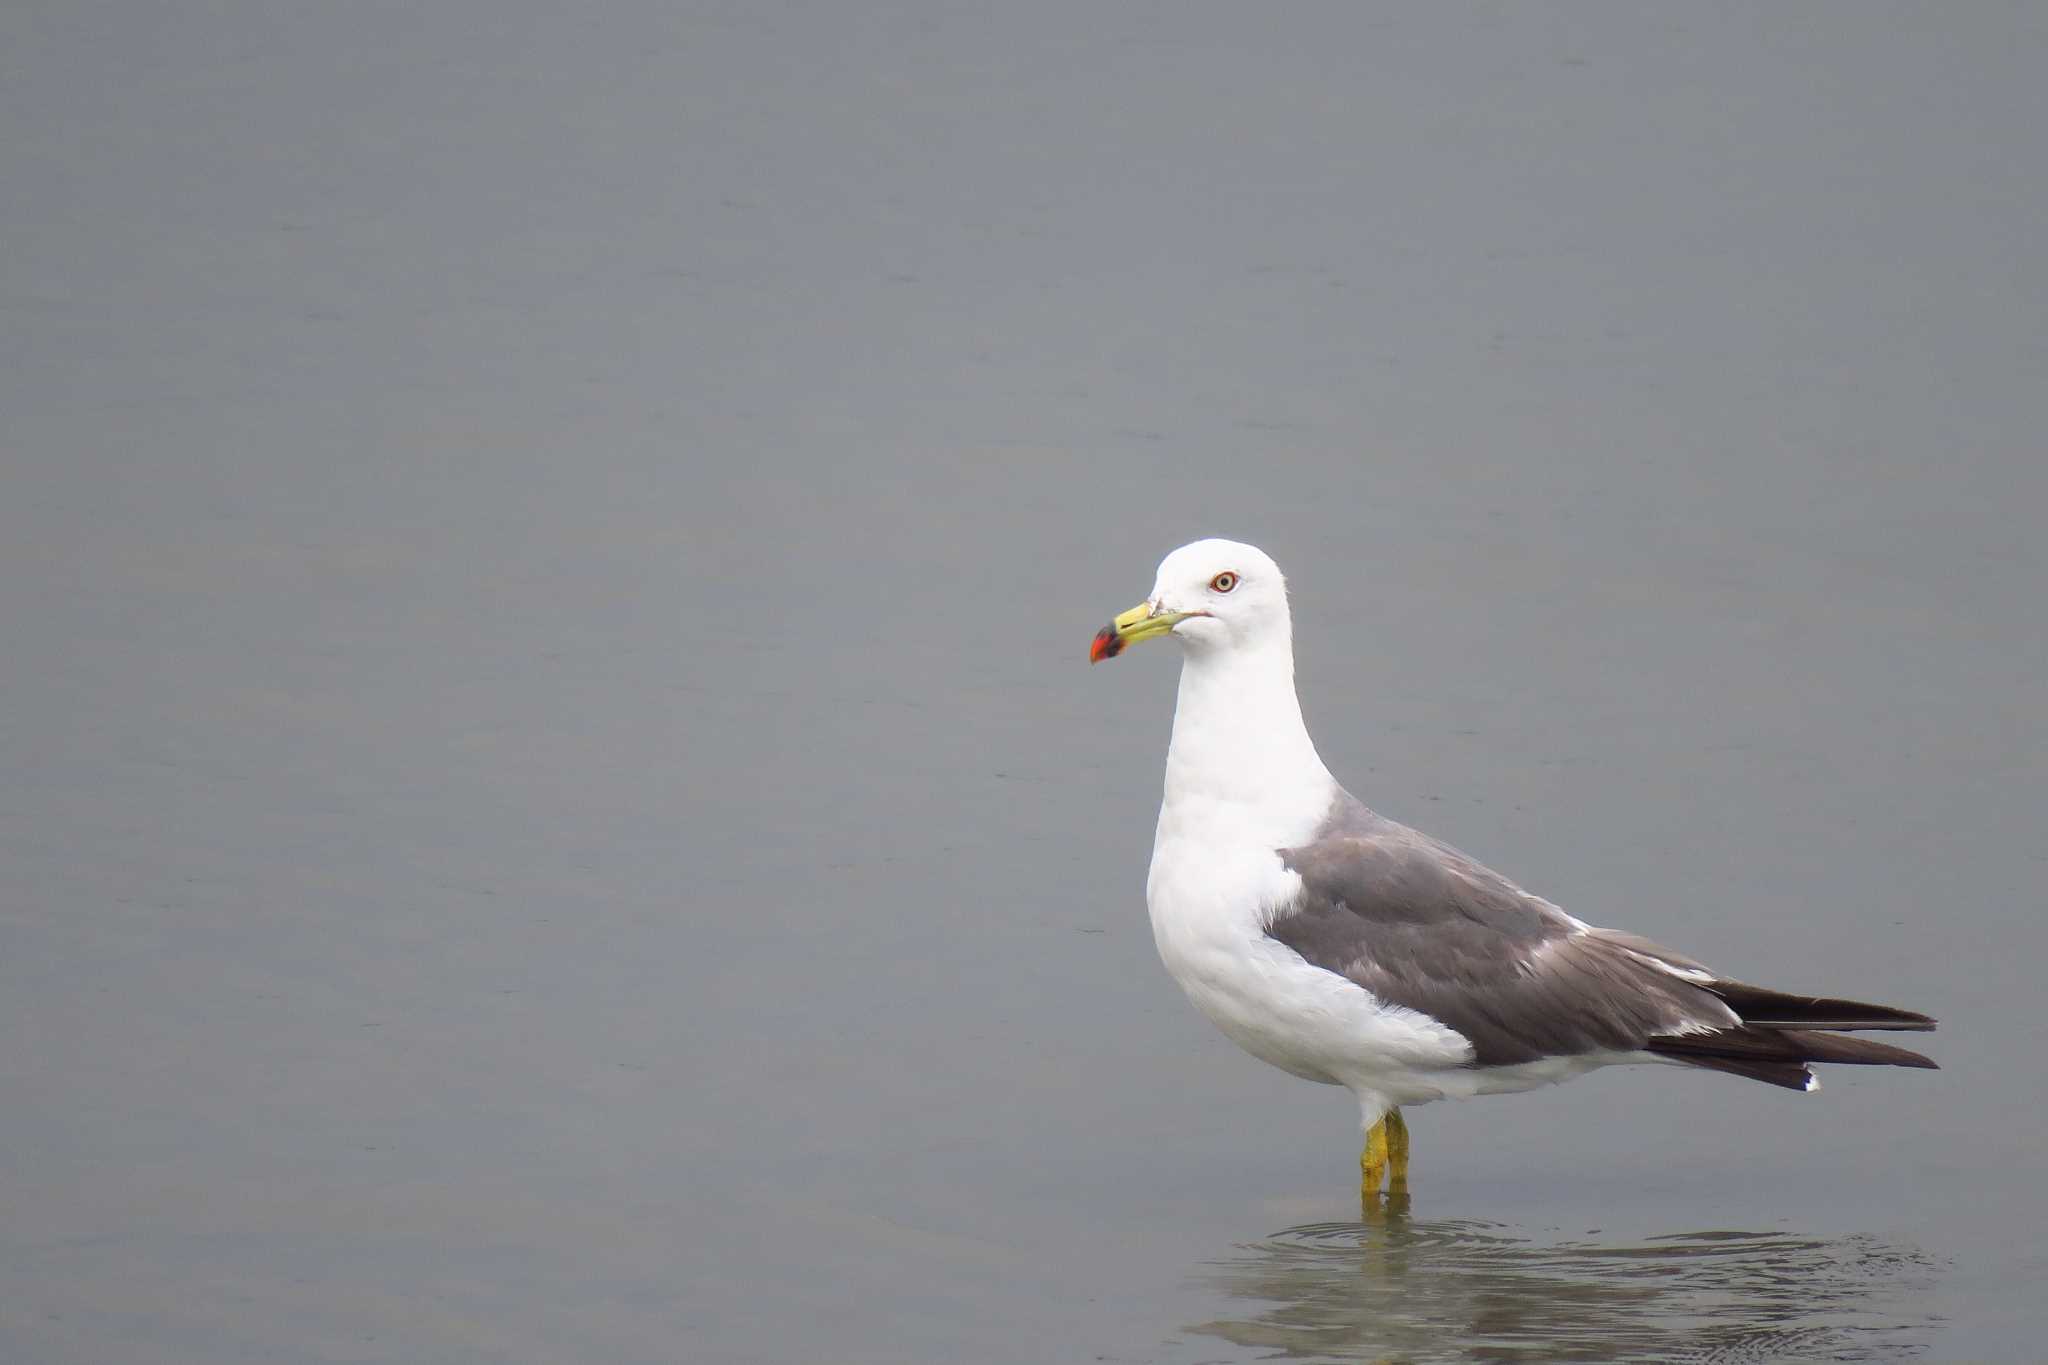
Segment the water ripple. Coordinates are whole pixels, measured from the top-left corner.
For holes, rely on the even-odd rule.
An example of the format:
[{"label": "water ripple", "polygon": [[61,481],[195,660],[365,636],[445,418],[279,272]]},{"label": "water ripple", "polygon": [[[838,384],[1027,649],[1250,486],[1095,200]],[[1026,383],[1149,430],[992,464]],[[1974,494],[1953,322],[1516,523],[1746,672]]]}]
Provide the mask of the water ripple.
[{"label": "water ripple", "polygon": [[1619,1243],[1548,1238],[1514,1227],[1469,1220],[1419,1221],[1383,1208],[1371,1222],[1307,1224],[1243,1246],[1199,1272],[1202,1283],[1244,1303],[1244,1313],[1195,1325],[1189,1331],[1226,1340],[1275,1359],[1415,1362],[1456,1360],[1667,1361],[1738,1365],[1746,1362],[1899,1360],[1925,1354],[1942,1322],[1931,1307],[1941,1262],[1916,1248],[1870,1236],[1830,1238],[1775,1232],[1700,1230]]}]

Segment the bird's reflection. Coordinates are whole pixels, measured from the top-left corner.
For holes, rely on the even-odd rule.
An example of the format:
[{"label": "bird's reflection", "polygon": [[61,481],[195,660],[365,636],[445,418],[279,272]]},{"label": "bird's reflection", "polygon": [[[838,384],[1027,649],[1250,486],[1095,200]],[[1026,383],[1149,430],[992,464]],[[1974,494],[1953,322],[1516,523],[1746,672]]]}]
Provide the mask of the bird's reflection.
[{"label": "bird's reflection", "polygon": [[1541,1239],[1507,1227],[1469,1221],[1412,1219],[1405,1194],[1376,1199],[1360,1223],[1307,1225],[1246,1246],[1202,1272],[1207,1285],[1246,1305],[1243,1312],[1188,1329],[1260,1351],[1263,1358],[1323,1361],[1555,1360],[1764,1362],[1895,1359],[1926,1353],[1941,1322],[1931,1308],[1938,1264],[1917,1249],[1866,1236],[1831,1239],[1777,1233],[1702,1231],[1621,1243]]}]

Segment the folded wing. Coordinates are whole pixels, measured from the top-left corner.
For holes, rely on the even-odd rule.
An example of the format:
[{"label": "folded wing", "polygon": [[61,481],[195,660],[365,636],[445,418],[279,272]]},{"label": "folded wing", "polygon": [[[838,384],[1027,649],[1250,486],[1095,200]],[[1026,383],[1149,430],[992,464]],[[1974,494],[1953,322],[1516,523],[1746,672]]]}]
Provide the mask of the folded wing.
[{"label": "folded wing", "polygon": [[1346,796],[1314,840],[1279,853],[1303,883],[1299,896],[1273,913],[1266,933],[1314,965],[1351,980],[1381,1000],[1421,1012],[1460,1032],[1473,1046],[1472,1066],[1491,1067],[1594,1052],[1648,1054],[1798,1089],[1812,1088],[1809,1061],[1934,1067],[1916,1052],[1818,1030],[1934,1028],[1934,1020],[1917,1013],[1847,1000],[1782,993],[1719,978],[1701,964],[1634,935],[1589,927],[1446,844],[1382,817]]}]

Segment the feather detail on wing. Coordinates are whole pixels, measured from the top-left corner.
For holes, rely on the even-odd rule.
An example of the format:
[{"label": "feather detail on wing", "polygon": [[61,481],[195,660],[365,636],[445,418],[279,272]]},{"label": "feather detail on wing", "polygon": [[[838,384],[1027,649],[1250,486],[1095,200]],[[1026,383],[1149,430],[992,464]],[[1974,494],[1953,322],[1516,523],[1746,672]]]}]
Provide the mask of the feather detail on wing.
[{"label": "feather detail on wing", "polygon": [[1794,1088],[1811,1088],[1810,1061],[1934,1066],[1919,1054],[1813,1029],[1932,1029],[1925,1015],[1852,1001],[1787,994],[1720,979],[1702,964],[1635,935],[1588,926],[1447,845],[1375,814],[1346,795],[1311,842],[1278,853],[1302,883],[1298,897],[1273,911],[1266,933],[1310,963],[1346,978],[1385,1002],[1420,1012],[1458,1031],[1472,1044],[1474,1067],[1506,1066],[1564,1054],[1646,1052]]}]

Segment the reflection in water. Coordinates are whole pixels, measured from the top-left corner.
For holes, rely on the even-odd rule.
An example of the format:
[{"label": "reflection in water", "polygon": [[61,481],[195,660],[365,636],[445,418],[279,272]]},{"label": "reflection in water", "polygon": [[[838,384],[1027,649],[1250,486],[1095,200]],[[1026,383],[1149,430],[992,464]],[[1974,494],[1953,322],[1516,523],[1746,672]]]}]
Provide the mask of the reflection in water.
[{"label": "reflection in water", "polygon": [[1716,1362],[1896,1360],[1925,1353],[1940,1323],[1930,1308],[1938,1262],[1918,1250],[1868,1237],[1826,1239],[1778,1233],[1695,1232],[1624,1244],[1536,1240],[1518,1231],[1477,1221],[1412,1221],[1399,1195],[1392,1208],[1379,1204],[1364,1223],[1305,1225],[1245,1247],[1204,1274],[1210,1286],[1261,1305],[1243,1316],[1194,1325],[1189,1331],[1226,1339],[1278,1359],[1412,1362],[1481,1359]]}]

